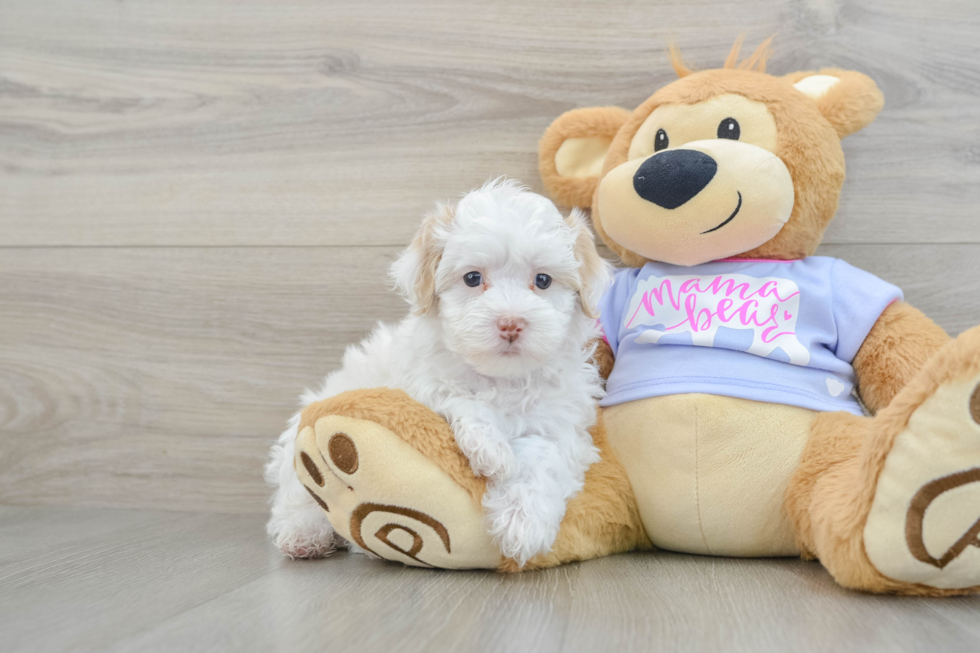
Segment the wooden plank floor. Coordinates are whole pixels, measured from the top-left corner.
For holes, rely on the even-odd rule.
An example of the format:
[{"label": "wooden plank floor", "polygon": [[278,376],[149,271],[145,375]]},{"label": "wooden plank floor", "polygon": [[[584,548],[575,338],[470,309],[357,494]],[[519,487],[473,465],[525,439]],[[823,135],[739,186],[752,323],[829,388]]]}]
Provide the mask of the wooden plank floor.
[{"label": "wooden plank floor", "polygon": [[976,651],[980,636],[980,597],[941,600],[866,596],[840,589],[818,564],[792,560],[744,560],[655,553],[617,556],[519,576],[480,572],[438,572],[414,569],[344,553],[319,561],[287,561],[262,539],[262,516],[98,509],[0,508],[0,632],[6,652],[91,651],[288,651],[381,652],[482,651],[489,652],[666,651]]},{"label": "wooden plank floor", "polygon": [[695,67],[717,66],[743,30],[749,47],[776,33],[773,73],[836,65],[873,75],[887,96],[877,123],[843,142],[849,169],[841,206],[820,253],[843,258],[903,287],[908,298],[953,334],[980,323],[980,17],[975,0],[775,0],[553,1],[241,0],[0,0],[0,650],[470,650],[835,650],[978,650],[978,600],[902,600],[853,594],[836,587],[817,563],[700,558],[666,554],[620,556],[521,577],[418,571],[347,556],[311,563],[287,563],[266,542],[261,528],[268,494],[259,474],[267,451],[306,386],[314,385],[378,319],[396,319],[406,308],[388,290],[383,272],[435,200],[450,198],[503,173],[537,188],[536,141],[552,119],[572,107],[611,104],[632,107],[673,76],[664,52],[672,38]]},{"label": "wooden plank floor", "polygon": [[904,287],[908,298],[953,334],[980,323],[980,40],[980,14],[971,0],[868,2],[687,0],[672,3],[516,0],[478,6],[467,2],[179,0],[162,5],[148,0],[0,0],[0,435],[0,505],[91,506],[256,512],[266,509],[260,469],[269,444],[294,410],[298,395],[336,365],[345,346],[362,338],[378,319],[396,319],[406,308],[387,288],[384,270],[436,199],[456,196],[492,176],[510,174],[537,188],[536,141],[551,120],[569,107],[616,103],[630,108],[673,77],[664,50],[672,37],[694,66],[718,66],[743,29],[750,45],[776,32],[772,72],[833,66],[854,67],[876,77],[886,96],[886,108],[874,125],[844,141],[849,171],[840,211],[820,252],[845,259]]}]

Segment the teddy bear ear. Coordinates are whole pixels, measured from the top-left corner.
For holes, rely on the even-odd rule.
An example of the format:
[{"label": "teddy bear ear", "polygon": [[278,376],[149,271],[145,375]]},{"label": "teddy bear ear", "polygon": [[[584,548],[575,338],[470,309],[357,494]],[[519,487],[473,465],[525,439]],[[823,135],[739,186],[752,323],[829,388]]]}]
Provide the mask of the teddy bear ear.
[{"label": "teddy bear ear", "polygon": [[592,198],[599,180],[607,152],[616,134],[632,113],[619,107],[594,107],[571,110],[558,117],[546,130],[539,144],[539,169],[545,186],[554,199],[563,205],[583,208],[591,206]]},{"label": "teddy bear ear", "polygon": [[837,69],[824,69],[817,73],[793,73],[785,77],[795,88],[816,103],[818,109],[842,138],[867,126],[873,121],[883,107],[884,98],[876,83],[868,76],[856,72]]}]

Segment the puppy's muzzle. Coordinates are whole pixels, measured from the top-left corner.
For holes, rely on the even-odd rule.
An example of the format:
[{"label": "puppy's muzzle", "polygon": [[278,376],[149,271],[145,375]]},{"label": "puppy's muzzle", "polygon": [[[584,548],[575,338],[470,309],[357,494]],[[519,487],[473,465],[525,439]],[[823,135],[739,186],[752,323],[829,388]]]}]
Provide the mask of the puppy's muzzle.
[{"label": "puppy's muzzle", "polygon": [[520,334],[526,326],[526,321],[521,318],[506,317],[498,319],[497,324],[499,334],[501,338],[511,343],[515,342],[519,338]]},{"label": "puppy's muzzle", "polygon": [[652,156],[642,163],[634,175],[633,184],[636,193],[642,198],[666,209],[674,209],[680,207],[700,193],[716,175],[718,167],[717,163],[710,155],[694,150],[679,149],[663,151]]}]

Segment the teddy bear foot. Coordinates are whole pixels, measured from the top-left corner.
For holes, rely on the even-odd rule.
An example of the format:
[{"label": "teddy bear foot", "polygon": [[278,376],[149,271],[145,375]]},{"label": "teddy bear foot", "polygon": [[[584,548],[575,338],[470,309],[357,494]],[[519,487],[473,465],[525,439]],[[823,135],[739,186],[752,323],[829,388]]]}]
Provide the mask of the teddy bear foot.
[{"label": "teddy bear foot", "polygon": [[312,405],[304,411],[295,446],[295,467],[300,480],[324,511],[338,534],[371,555],[413,566],[449,568],[498,568],[502,556],[487,534],[480,504],[485,482],[473,477],[463,456],[445,447],[447,424],[420,411],[421,407],[401,392],[385,389],[354,391]]},{"label": "teddy bear foot", "polygon": [[[980,589],[980,327],[965,333],[938,355],[892,406],[878,416],[886,430],[895,433],[884,458],[864,530],[864,544],[868,559],[881,574],[897,581],[945,590]],[[888,437],[878,441],[887,447]]]}]

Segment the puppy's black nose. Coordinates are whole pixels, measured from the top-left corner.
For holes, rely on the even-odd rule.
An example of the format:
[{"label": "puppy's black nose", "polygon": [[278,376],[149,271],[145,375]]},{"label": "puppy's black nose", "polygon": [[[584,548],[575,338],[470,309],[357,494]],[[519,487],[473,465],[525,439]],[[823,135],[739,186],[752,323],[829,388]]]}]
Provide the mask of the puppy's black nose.
[{"label": "puppy's black nose", "polygon": [[678,149],[664,151],[649,158],[640,166],[634,176],[633,183],[636,193],[642,198],[666,209],[674,209],[682,205],[697,195],[712,179],[717,171],[717,162],[709,155],[693,150]]}]

